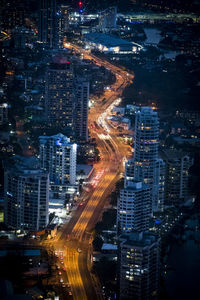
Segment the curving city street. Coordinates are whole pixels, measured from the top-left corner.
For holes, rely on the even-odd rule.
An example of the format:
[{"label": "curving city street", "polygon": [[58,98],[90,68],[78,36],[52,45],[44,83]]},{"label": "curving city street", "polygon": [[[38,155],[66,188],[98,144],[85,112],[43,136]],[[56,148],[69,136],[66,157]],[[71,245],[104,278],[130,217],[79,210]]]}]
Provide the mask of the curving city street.
[{"label": "curving city street", "polygon": [[200,209],[200,128],[200,1],[194,0],[151,0],[147,1],[87,0],[68,1],[60,0],[2,0],[0,8],[0,213],[0,300],[16,299],[33,300],[41,299],[64,300],[125,300],[200,299],[199,285]]},{"label": "curving city street", "polygon": [[[89,115],[89,125],[91,138],[95,138],[101,159],[100,161],[94,165],[94,172],[98,175],[96,185],[81,213],[77,211],[68,224],[64,225],[54,244],[55,250],[62,250],[64,254],[63,262],[66,269],[68,283],[70,284],[72,295],[74,300],[97,299],[102,299],[100,283],[95,275],[90,273],[91,267],[92,237],[89,231],[93,228],[100,218],[108,195],[109,195],[114,188],[116,183],[119,179],[124,167],[124,161],[129,157],[131,152],[129,146],[124,144],[116,135],[116,131],[109,127],[106,120],[112,105],[121,95],[124,88],[131,83],[134,77],[132,74],[128,74],[125,70],[97,57],[74,45],[73,46],[76,52],[82,53],[85,58],[95,60],[98,64],[110,69],[116,76],[116,82],[111,86],[110,90],[103,95],[90,110]],[[101,100],[106,97],[106,102]],[[93,124],[99,124],[96,126],[90,126]]]}]

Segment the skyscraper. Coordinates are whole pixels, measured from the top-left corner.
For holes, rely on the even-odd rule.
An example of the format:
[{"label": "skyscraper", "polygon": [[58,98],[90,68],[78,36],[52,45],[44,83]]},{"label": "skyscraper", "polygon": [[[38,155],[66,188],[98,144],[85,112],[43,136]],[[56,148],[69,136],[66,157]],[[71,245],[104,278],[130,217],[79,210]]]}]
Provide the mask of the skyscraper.
[{"label": "skyscraper", "polygon": [[120,197],[118,198],[117,213],[117,223],[119,232],[129,232],[135,230],[140,231],[149,230],[149,221],[152,207],[150,193],[150,188],[145,184],[141,182],[128,181],[126,188],[120,190]]},{"label": "skyscraper", "polygon": [[118,259],[120,264],[119,275],[119,289],[120,287],[119,296],[119,300],[153,300],[158,299],[159,293],[160,262],[160,239],[157,235],[150,232],[132,232],[120,235],[119,240],[119,254]]},{"label": "skyscraper", "polygon": [[152,189],[153,189],[153,195],[155,196],[154,200],[155,206],[154,204],[153,209],[154,211],[159,210],[163,210],[164,206],[164,200],[165,182],[165,163],[163,159],[162,158],[158,158],[156,161],[155,166],[155,183]]},{"label": "skyscraper", "polygon": [[75,97],[74,76],[71,64],[66,58],[62,57],[56,57],[49,67],[46,73],[45,96],[45,106],[46,118],[48,122],[53,126],[66,127],[73,128],[75,104]]},{"label": "skyscraper", "polygon": [[70,139],[62,134],[58,134],[53,136],[39,136],[40,142],[40,162],[41,168],[49,172],[50,182],[56,184],[60,185],[69,184],[74,185],[76,181],[76,164],[77,148],[77,144],[73,143],[70,143]]},{"label": "skyscraper", "polygon": [[0,103],[0,125],[4,124],[4,123],[8,122],[8,107],[9,107],[7,103]]},{"label": "skyscraper", "polygon": [[9,1],[5,1],[5,4],[3,3],[4,1],[1,1],[0,19],[1,29],[2,30],[14,29],[17,26],[23,26],[25,23],[25,8],[22,2],[21,1],[17,1],[13,2],[13,3]]},{"label": "skyscraper", "polygon": [[[142,107],[140,112],[136,113],[135,125],[134,148],[134,176],[135,180],[142,181],[147,184],[151,187],[152,199],[152,205],[153,211],[160,210],[163,208],[164,190],[163,193],[159,192],[160,186],[160,170],[163,174],[164,162],[158,158],[159,132],[159,121],[157,113],[153,111],[152,107]],[[163,184],[163,177],[162,182]]]},{"label": "skyscraper", "polygon": [[162,157],[166,164],[166,172],[165,177],[166,175],[165,192],[165,199],[167,204],[179,204],[188,197],[189,191],[189,170],[193,163],[193,159],[192,159],[185,153],[180,151],[174,150],[166,150],[161,153]]},{"label": "skyscraper", "polygon": [[87,141],[88,139],[88,113],[89,93],[89,83],[87,82],[82,81],[79,79],[76,83],[76,95],[75,114],[75,134],[78,139],[81,140]]},{"label": "skyscraper", "polygon": [[124,183],[124,187],[127,187],[129,181],[134,181],[134,159],[132,158],[133,159],[129,159],[125,164],[125,170]]},{"label": "skyscraper", "polygon": [[61,4],[63,5],[60,5],[58,13],[58,44],[59,48],[63,49],[63,42],[65,41],[66,37],[66,33],[69,28],[69,18],[70,6],[65,5]]},{"label": "skyscraper", "polygon": [[46,119],[51,126],[63,127],[67,127],[70,135],[72,135],[78,139],[86,141],[88,140],[88,114],[89,92],[89,83],[83,80],[85,78],[80,78],[76,79],[74,75],[73,69],[71,64],[66,57],[60,56],[56,56],[53,60],[48,69],[46,73],[45,94],[45,105]]},{"label": "skyscraper", "polygon": [[117,7],[109,7],[101,12],[99,18],[99,27],[103,32],[108,31],[109,31],[116,28],[117,12]]},{"label": "skyscraper", "polygon": [[5,167],[4,180],[4,189],[5,211],[5,221],[6,225],[15,229],[21,229],[31,231],[37,231],[43,229],[47,226],[48,222],[48,212],[49,190],[49,178],[48,173],[33,166],[31,159],[29,164],[27,164],[27,160],[25,158],[21,158],[19,162],[11,165],[10,164]]},{"label": "skyscraper", "polygon": [[57,25],[56,5],[56,0],[40,0],[39,16],[38,37],[39,41],[47,45],[51,48],[58,47],[57,42],[58,42],[57,35],[57,31],[58,23]]},{"label": "skyscraper", "polygon": [[136,112],[135,125],[134,148],[134,157],[126,163],[124,188],[120,192],[120,197],[118,202],[117,217],[119,231],[124,232],[119,237],[118,257],[119,273],[119,299],[122,300],[149,300],[158,299],[159,289],[160,263],[160,238],[156,235],[148,231],[149,227],[149,221],[152,210],[161,210],[163,206],[164,191],[165,167],[163,160],[158,157],[159,122],[157,114],[151,107],[142,107],[141,110]]}]

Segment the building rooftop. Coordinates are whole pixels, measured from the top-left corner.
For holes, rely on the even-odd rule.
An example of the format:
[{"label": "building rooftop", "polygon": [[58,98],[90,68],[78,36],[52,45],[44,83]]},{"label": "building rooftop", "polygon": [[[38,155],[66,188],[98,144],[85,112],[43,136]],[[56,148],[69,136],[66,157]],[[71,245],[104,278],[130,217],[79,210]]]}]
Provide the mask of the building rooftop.
[{"label": "building rooftop", "polygon": [[30,300],[32,299],[31,295],[25,294],[18,294],[14,295],[10,295],[6,296],[3,300]]},{"label": "building rooftop", "polygon": [[132,46],[134,45],[138,47],[142,47],[141,46],[133,42],[128,41],[120,38],[118,38],[113,35],[106,34],[102,33],[88,33],[89,34],[85,34],[84,38],[85,36],[86,39],[95,43],[104,45],[108,47],[108,48],[112,47],[121,46]]},{"label": "building rooftop", "polygon": [[88,176],[91,172],[93,170],[93,166],[92,165],[82,164],[77,164],[76,170],[78,174],[80,171],[83,171],[85,175],[87,175]]},{"label": "building rooftop", "polygon": [[50,69],[59,70],[71,70],[72,65],[71,64],[68,58],[69,57],[64,56],[61,54],[57,54],[52,58],[52,62],[50,64]]},{"label": "building rooftop", "polygon": [[124,244],[137,247],[142,247],[149,246],[158,241],[160,238],[157,234],[147,231],[148,232],[144,232],[140,231],[142,232],[135,232],[125,233],[120,235],[119,239],[121,242],[121,244]]},{"label": "building rooftop", "polygon": [[122,120],[122,123],[130,123],[130,119],[128,118],[122,118],[121,122]]},{"label": "building rooftop", "polygon": [[50,136],[40,136],[39,138],[42,143],[45,143],[47,140],[52,139],[56,141],[58,142],[56,144],[61,146],[62,145],[70,144],[70,138],[69,138],[66,136],[60,133],[58,133],[58,134]]},{"label": "building rooftop", "polygon": [[10,171],[14,172],[19,175],[26,176],[27,174],[27,176],[35,174],[36,175],[45,174],[46,176],[47,172],[41,169],[40,168],[39,163],[39,159],[35,157],[25,157],[17,155],[13,157],[10,160],[5,162],[4,165],[5,169]]},{"label": "building rooftop", "polygon": [[29,249],[11,250],[7,249],[9,250],[0,250],[0,257],[4,257],[8,255],[12,255],[29,256],[27,257],[32,256],[40,256],[41,254],[41,253],[40,249]]},{"label": "building rooftop", "polygon": [[139,181],[133,181],[129,180],[127,183],[127,187],[125,189],[127,190],[134,191],[138,190],[137,191],[145,189],[149,189],[149,186]]},{"label": "building rooftop", "polygon": [[142,106],[140,112],[137,113],[147,114],[156,115],[157,117],[157,112],[154,111],[152,107],[150,107],[144,106],[143,108]]},{"label": "building rooftop", "polygon": [[185,152],[176,150],[168,149],[164,150],[161,153],[162,158],[166,160],[166,159],[169,160],[175,160],[180,159],[187,155]]},{"label": "building rooftop", "polygon": [[102,246],[101,250],[104,251],[110,251],[108,250],[113,251],[117,251],[118,248],[117,245],[108,243],[104,243]]}]

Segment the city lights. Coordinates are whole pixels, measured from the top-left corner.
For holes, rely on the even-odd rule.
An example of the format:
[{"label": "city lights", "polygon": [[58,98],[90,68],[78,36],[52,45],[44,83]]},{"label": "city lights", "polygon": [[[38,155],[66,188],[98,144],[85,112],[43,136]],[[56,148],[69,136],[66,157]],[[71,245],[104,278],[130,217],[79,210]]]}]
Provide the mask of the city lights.
[{"label": "city lights", "polygon": [[199,294],[200,198],[198,183],[200,179],[200,108],[199,100],[200,78],[199,66],[200,56],[200,1],[147,0],[107,1],[80,0],[74,1],[42,0],[34,1],[3,0],[0,9],[0,189],[0,279],[0,299],[11,297],[66,300],[145,299],[177,298],[182,300],[195,299]]}]

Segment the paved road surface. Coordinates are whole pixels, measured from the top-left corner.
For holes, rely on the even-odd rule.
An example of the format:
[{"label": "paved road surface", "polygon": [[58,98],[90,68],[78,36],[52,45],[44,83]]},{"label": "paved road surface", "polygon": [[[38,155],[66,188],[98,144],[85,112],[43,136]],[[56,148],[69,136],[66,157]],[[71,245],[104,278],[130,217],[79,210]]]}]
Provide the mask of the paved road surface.
[{"label": "paved road surface", "polygon": [[[85,51],[77,46],[73,45],[74,50],[83,54],[86,59],[94,59],[98,64],[110,69],[115,74],[117,79],[110,90],[103,95],[98,101],[95,106],[90,109],[89,116],[90,136],[95,139],[100,153],[101,161],[94,166],[96,176],[95,187],[93,191],[89,193],[89,198],[84,207],[78,210],[74,215],[70,222],[63,227],[54,244],[55,250],[61,250],[65,253],[63,260],[67,275],[67,279],[70,284],[74,300],[93,300],[103,299],[100,284],[97,277],[90,272],[91,267],[92,241],[92,237],[88,230],[92,229],[98,221],[101,216],[107,197],[114,188],[116,183],[119,179],[121,173],[124,169],[124,162],[130,154],[130,147],[123,144],[121,140],[116,137],[116,131],[108,127],[106,119],[110,112],[112,103],[121,96],[123,89],[132,82],[134,76],[126,72],[125,70],[115,66],[105,60],[89,54]],[[95,126],[91,126],[95,121],[99,128]],[[66,291],[66,300],[69,297]],[[101,100],[106,97],[106,102]]]}]

